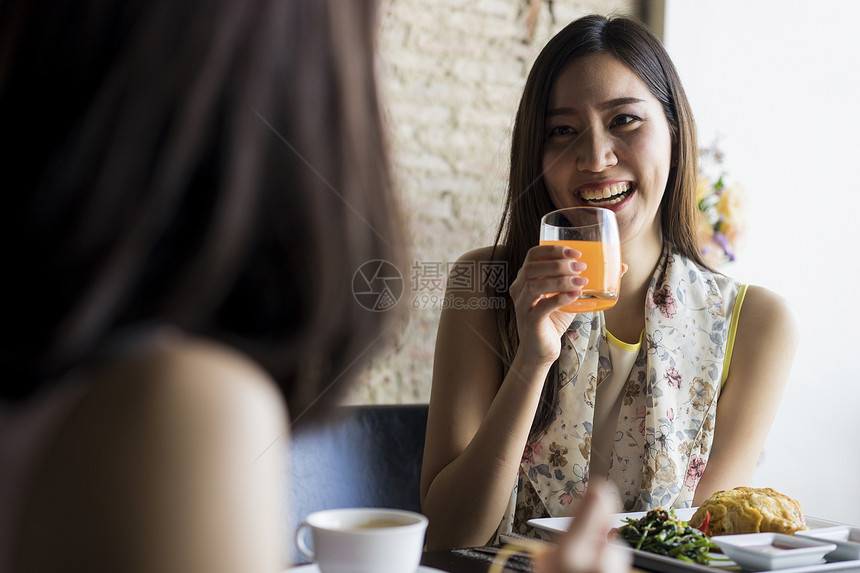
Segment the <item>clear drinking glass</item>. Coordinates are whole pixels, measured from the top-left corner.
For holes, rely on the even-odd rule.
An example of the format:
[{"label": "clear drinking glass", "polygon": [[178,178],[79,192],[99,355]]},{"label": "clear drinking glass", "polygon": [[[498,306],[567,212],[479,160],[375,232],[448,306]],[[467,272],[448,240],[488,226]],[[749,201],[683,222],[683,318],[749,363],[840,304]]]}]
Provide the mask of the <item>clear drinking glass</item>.
[{"label": "clear drinking glass", "polygon": [[619,234],[614,212],[608,209],[592,207],[572,207],[551,212],[542,217],[540,229],[540,244],[559,244],[567,246],[582,253],[581,261],[586,263],[587,269],[580,274],[590,279],[579,299],[561,309],[562,311],[576,313],[593,312],[613,307],[619,296],[621,273],[621,254]]}]

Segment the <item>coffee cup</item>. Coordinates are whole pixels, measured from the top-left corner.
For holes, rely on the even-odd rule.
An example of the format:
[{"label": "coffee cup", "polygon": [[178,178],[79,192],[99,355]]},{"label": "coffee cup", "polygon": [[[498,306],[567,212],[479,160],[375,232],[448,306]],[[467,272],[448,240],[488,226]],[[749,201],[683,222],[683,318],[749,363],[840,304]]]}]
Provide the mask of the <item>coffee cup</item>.
[{"label": "coffee cup", "polygon": [[[316,563],[321,573],[416,573],[423,550],[424,537],[428,522],[425,516],[411,511],[373,508],[347,508],[324,510],[309,514],[296,530],[296,544],[301,554]],[[306,529],[310,531],[311,545],[307,543]]]}]

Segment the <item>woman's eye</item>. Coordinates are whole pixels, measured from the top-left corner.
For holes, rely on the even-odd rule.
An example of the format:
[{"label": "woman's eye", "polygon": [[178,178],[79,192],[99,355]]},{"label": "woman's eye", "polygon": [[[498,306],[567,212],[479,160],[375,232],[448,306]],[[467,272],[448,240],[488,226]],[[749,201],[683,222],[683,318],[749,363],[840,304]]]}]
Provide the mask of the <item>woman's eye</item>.
[{"label": "woman's eye", "polygon": [[551,129],[549,133],[549,137],[556,136],[562,136],[573,135],[576,133],[574,129],[569,126],[561,125],[562,126],[557,126]]},{"label": "woman's eye", "polygon": [[640,118],[633,115],[626,114],[622,114],[614,118],[611,123],[612,126],[621,126],[628,125],[636,121],[640,121]]}]

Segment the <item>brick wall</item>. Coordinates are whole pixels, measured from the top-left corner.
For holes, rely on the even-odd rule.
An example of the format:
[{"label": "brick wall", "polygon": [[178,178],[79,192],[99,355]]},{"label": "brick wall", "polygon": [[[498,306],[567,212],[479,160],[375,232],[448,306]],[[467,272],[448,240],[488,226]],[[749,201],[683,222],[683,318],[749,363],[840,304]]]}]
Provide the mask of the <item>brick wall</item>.
[{"label": "brick wall", "polygon": [[399,403],[422,402],[429,400],[434,342],[444,288],[445,266],[468,250],[492,243],[503,200],[512,120],[530,64],[548,39],[571,20],[588,13],[621,13],[639,17],[638,0],[383,0],[381,24],[379,70],[392,142],[394,170],[411,236],[411,268],[400,269],[405,289],[398,304],[409,306],[408,323],[391,345],[374,344],[377,357],[348,395],[349,403]]}]

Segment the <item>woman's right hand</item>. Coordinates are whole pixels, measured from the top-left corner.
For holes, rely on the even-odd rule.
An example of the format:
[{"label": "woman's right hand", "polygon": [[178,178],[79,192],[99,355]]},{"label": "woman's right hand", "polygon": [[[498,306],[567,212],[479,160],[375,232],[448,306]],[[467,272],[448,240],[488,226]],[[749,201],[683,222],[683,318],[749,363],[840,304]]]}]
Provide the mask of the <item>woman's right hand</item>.
[{"label": "woman's right hand", "polygon": [[510,288],[511,295],[515,309],[519,339],[518,355],[536,366],[550,364],[558,358],[561,348],[561,336],[570,325],[573,314],[561,311],[561,308],[571,303],[581,296],[583,287],[587,284],[587,279],[579,275],[586,267],[585,263],[577,259],[582,256],[579,251],[560,245],[539,245],[530,249]]}]

